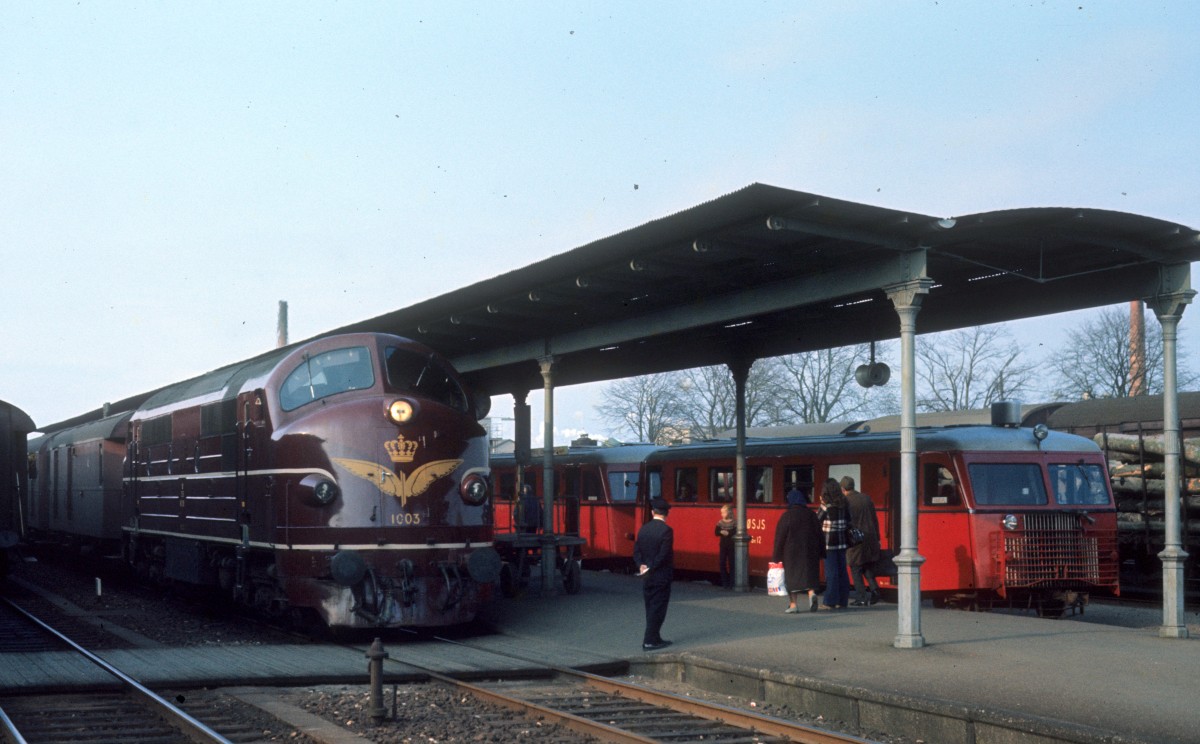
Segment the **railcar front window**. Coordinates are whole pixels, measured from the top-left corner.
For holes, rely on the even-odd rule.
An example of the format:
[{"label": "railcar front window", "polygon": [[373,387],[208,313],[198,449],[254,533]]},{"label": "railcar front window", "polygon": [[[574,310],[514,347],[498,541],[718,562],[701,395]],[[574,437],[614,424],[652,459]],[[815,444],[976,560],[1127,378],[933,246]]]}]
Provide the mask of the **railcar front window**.
[{"label": "railcar front window", "polygon": [[1049,466],[1050,480],[1056,503],[1063,505],[1109,505],[1108,491],[1105,486],[1105,477],[1100,466],[1096,464],[1057,464]]},{"label": "railcar front window", "polygon": [[993,505],[997,506],[1012,505],[1046,505],[1047,497],[1041,468],[1038,464],[998,463],[973,463],[968,466],[968,472],[976,504],[982,506]]},{"label": "railcar front window", "polygon": [[280,403],[284,411],[293,410],[311,402],[345,391],[372,387],[375,380],[370,354],[366,347],[348,347],[306,357],[286,378],[280,390]]},{"label": "railcar front window", "polygon": [[437,358],[425,353],[417,353],[411,350],[394,347],[389,347],[386,351],[386,368],[389,385],[398,392],[407,393],[432,400],[464,413],[468,411],[467,396],[450,371]]}]

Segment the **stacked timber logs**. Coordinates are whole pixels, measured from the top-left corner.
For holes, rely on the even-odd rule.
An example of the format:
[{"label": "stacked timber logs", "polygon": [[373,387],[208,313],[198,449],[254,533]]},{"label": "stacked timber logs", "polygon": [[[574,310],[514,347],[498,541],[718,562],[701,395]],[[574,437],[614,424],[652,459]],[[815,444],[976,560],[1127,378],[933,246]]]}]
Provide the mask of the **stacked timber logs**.
[{"label": "stacked timber logs", "polygon": [[[1093,439],[1106,453],[1112,487],[1118,508],[1118,524],[1122,534],[1144,534],[1160,545],[1164,528],[1164,439],[1162,434],[1150,435],[1099,433]],[[1180,489],[1182,499],[1180,515],[1185,534],[1192,538],[1200,538],[1200,439],[1188,439],[1181,442],[1182,463]]]}]

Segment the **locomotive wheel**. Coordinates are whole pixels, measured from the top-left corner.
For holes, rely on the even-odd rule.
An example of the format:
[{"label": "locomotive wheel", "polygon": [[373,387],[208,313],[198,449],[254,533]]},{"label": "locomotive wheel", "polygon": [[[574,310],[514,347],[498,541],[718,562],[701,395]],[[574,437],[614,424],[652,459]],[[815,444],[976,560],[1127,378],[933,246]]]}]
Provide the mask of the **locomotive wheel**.
[{"label": "locomotive wheel", "polygon": [[505,561],[501,566],[499,580],[500,587],[502,595],[507,598],[512,598],[516,596],[517,590],[516,581],[512,565]]},{"label": "locomotive wheel", "polygon": [[568,558],[565,562],[563,573],[563,583],[566,593],[572,595],[579,593],[582,587],[582,577],[580,565],[576,560]]}]

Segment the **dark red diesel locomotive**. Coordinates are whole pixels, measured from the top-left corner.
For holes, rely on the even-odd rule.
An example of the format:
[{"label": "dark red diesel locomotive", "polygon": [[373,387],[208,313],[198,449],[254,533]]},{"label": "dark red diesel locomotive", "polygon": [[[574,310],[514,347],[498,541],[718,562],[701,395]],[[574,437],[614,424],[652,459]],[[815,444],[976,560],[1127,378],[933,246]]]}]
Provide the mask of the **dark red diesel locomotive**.
[{"label": "dark red diesel locomotive", "polygon": [[488,500],[486,432],[477,420],[487,412],[463,386],[451,366],[428,348],[396,336],[368,333],[327,337],[278,350],[159,390],[133,410],[52,433],[30,444],[37,461],[31,490],[30,525],[46,533],[71,535],[79,542],[116,544],[135,572],[153,580],[218,587],[236,600],[274,615],[315,616],[331,628],[437,626],[468,622],[474,618],[498,577],[500,561],[493,547]]}]

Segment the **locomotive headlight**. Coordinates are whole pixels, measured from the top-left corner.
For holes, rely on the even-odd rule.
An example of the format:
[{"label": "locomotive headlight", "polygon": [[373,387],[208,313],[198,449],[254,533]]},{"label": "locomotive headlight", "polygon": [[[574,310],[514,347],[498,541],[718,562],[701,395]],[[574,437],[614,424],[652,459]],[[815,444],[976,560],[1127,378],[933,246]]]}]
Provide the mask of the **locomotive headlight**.
[{"label": "locomotive headlight", "polygon": [[415,414],[415,407],[412,402],[404,399],[397,399],[390,404],[387,411],[387,415],[394,423],[401,424],[405,423],[411,420]]},{"label": "locomotive headlight", "polygon": [[489,485],[486,476],[488,471],[481,469],[473,469],[465,475],[460,483],[460,496],[465,503],[474,506],[478,506],[485,502],[489,494]]},{"label": "locomotive headlight", "polygon": [[1003,528],[1010,531],[1015,531],[1019,525],[1018,517],[1012,514],[1008,514],[1003,517],[1001,524]]},{"label": "locomotive headlight", "polygon": [[301,492],[303,500],[313,506],[327,506],[336,500],[339,494],[339,488],[334,482],[323,476],[316,474],[310,474],[300,481]]}]

